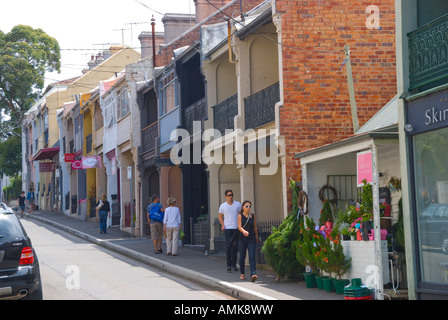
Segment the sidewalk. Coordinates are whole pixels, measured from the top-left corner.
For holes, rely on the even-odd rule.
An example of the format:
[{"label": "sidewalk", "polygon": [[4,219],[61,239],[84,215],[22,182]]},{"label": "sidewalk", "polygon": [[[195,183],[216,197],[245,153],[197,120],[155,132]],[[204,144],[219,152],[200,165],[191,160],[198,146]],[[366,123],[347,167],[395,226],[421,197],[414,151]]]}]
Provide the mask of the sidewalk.
[{"label": "sidewalk", "polygon": [[108,228],[107,234],[100,234],[98,223],[82,221],[59,213],[53,213],[45,211],[34,211],[31,216],[25,213],[25,219],[34,219],[63,230],[88,241],[119,253],[174,275],[182,277],[240,299],[258,300],[344,300],[344,296],[315,289],[307,289],[304,282],[282,280],[276,283],[274,274],[266,270],[257,269],[258,280],[254,283],[249,280],[239,280],[239,272],[227,273],[225,266],[225,255],[219,254],[205,255],[198,251],[186,246],[179,248],[179,255],[174,257],[165,255],[166,247],[162,246],[164,254],[155,254],[153,245],[150,239],[142,237],[132,237],[126,232],[120,230],[116,227]]}]

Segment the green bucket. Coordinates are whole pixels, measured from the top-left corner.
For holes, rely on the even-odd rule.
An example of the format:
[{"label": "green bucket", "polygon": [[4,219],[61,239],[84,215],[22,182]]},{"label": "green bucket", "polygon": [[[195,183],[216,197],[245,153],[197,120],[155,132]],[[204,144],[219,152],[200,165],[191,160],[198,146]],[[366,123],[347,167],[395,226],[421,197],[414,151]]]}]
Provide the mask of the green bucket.
[{"label": "green bucket", "polygon": [[334,292],[335,290],[334,283],[334,279],[332,278],[325,278],[327,279],[323,279],[323,283],[324,289],[326,292]]},{"label": "green bucket", "polygon": [[315,274],[311,272],[308,272],[303,274],[305,279],[306,288],[316,288],[316,283]]},{"label": "green bucket", "polygon": [[350,284],[350,280],[348,279],[335,279],[334,282],[335,290],[337,294],[344,294],[344,287]]},{"label": "green bucket", "polygon": [[324,290],[323,281],[323,279],[328,278],[330,277],[328,276],[317,276],[315,277],[317,288],[320,290]]}]

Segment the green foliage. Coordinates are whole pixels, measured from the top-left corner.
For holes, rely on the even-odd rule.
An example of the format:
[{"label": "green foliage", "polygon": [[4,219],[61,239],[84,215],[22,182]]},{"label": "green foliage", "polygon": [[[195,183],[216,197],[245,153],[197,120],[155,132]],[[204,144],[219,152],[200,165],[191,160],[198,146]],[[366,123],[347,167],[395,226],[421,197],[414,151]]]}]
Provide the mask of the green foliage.
[{"label": "green foliage", "polygon": [[347,259],[343,251],[343,247],[339,238],[338,239],[339,230],[336,228],[334,228],[331,234],[331,240],[328,236],[326,240],[327,256],[327,264],[326,268],[330,275],[330,277],[332,273],[337,275],[340,280],[342,277],[347,271],[351,265],[351,258]]},{"label": "green foliage", "polygon": [[322,235],[315,230],[315,224],[312,218],[305,217],[303,222],[300,223],[300,235],[301,237],[294,242],[296,249],[296,257],[298,261],[302,264],[310,267],[312,272],[316,271],[319,265],[317,252],[320,250],[319,241],[319,236],[322,237]]},{"label": "green foliage", "polygon": [[0,111],[11,117],[11,121],[15,124],[19,122],[24,113],[29,109],[37,97],[44,84],[44,76],[46,71],[60,71],[60,49],[57,40],[49,36],[41,29],[34,29],[28,26],[18,25],[13,28],[8,34],[0,33]]},{"label": "green foliage", "polygon": [[297,215],[299,207],[297,198],[299,192],[293,180],[291,180],[289,185],[293,196],[293,209],[278,228],[273,228],[272,234],[266,240],[263,246],[262,251],[267,261],[271,266],[278,276],[294,279],[297,279],[301,277],[304,270],[303,265],[296,259],[296,247],[294,243],[300,236],[300,231],[299,224],[303,221],[303,217]]},{"label": "green foliage", "polygon": [[22,180],[21,176],[16,176],[11,179],[9,185],[4,187],[3,190],[3,194],[5,199],[10,200],[17,199],[20,194],[23,190],[22,189]]},{"label": "green foliage", "polygon": [[0,116],[0,164],[1,172],[10,175],[17,174],[21,168],[21,162],[16,160],[21,159],[21,148],[17,148],[17,141],[14,136],[5,141],[11,131],[20,136],[20,126],[23,115],[33,104],[39,96],[44,85],[45,72],[60,71],[60,49],[57,40],[49,36],[41,29],[34,29],[28,26],[17,25],[8,33],[0,32],[0,113],[9,117]]},{"label": "green foliage", "polygon": [[0,144],[0,175],[14,176],[18,174],[21,170],[22,163],[21,162],[22,149],[21,144],[21,139],[16,136],[11,136],[9,139]]},{"label": "green foliage", "polygon": [[399,209],[398,214],[398,220],[392,227],[392,231],[396,240],[396,251],[399,252],[404,252],[405,250],[404,230],[403,219],[402,198],[399,199],[398,205]]},{"label": "green foliage", "polygon": [[323,206],[320,213],[319,224],[320,226],[325,225],[326,222],[330,220],[333,221],[333,216],[330,202],[325,199]]}]

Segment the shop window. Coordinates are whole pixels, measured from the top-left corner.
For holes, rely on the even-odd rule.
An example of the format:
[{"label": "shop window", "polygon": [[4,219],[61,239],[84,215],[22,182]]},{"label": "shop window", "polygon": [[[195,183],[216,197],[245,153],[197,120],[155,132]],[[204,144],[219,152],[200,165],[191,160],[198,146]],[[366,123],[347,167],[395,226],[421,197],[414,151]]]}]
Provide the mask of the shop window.
[{"label": "shop window", "polygon": [[423,282],[441,283],[448,284],[448,233],[445,231],[448,230],[448,168],[447,164],[448,154],[448,128],[432,131],[416,135],[413,138],[414,159],[415,195],[415,217],[418,241],[418,247],[420,259],[420,277]]}]

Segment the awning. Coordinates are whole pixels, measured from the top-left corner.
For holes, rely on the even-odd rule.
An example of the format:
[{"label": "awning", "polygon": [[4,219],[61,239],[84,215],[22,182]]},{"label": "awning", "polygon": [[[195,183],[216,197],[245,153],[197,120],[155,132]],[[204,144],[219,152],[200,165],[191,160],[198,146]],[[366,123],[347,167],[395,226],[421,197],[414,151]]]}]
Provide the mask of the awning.
[{"label": "awning", "polygon": [[59,153],[60,147],[56,147],[52,148],[44,148],[38,151],[38,153],[34,156],[33,161],[44,160],[49,160],[53,159],[54,156]]}]

